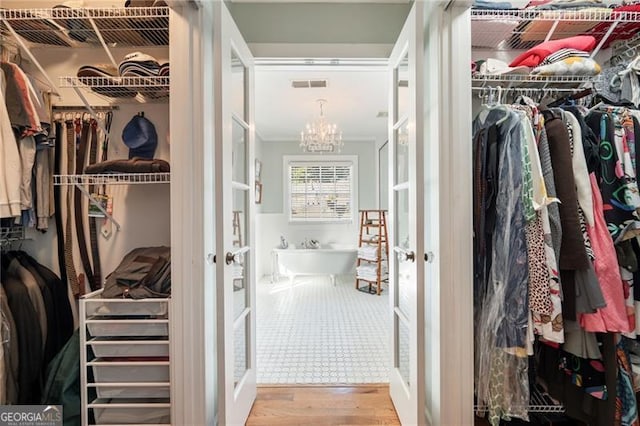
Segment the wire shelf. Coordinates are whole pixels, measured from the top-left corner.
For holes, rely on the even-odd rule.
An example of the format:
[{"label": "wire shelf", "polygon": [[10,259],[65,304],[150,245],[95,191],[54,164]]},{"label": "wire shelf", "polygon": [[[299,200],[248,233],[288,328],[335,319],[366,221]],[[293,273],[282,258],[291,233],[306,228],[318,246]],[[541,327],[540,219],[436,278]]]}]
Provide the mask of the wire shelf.
[{"label": "wire shelf", "polygon": [[164,183],[170,183],[170,173],[107,173],[105,174],[62,175],[54,175],[54,185],[119,185],[143,184]]},{"label": "wire shelf", "polygon": [[599,76],[539,76],[527,74],[484,75],[475,73],[472,77],[472,86],[473,90],[480,90],[485,88],[498,87],[505,89],[541,90],[570,91],[576,91],[580,86],[591,85],[598,81]]},{"label": "wire shelf", "polygon": [[161,76],[143,77],[137,76],[115,77],[67,77],[60,77],[60,87],[70,88],[71,87],[82,87],[86,86],[94,88],[110,88],[115,86],[128,88],[137,90],[141,89],[150,88],[162,89],[169,90],[170,77],[166,76]]},{"label": "wire shelf", "polygon": [[10,227],[0,227],[0,242],[3,246],[10,243],[14,241],[20,241],[25,240],[25,228],[22,226],[14,226]]},{"label": "wire shelf", "polygon": [[558,84],[581,84],[597,80],[597,76],[539,76],[527,74],[514,74],[492,75],[487,75],[475,74],[472,78],[473,81],[491,81],[508,83],[512,82]]},{"label": "wire shelf", "polygon": [[598,22],[613,22],[618,20],[622,23],[629,23],[640,22],[640,12],[617,12],[613,13],[613,9],[605,8],[585,8],[587,9],[569,10],[551,10],[529,9],[471,9],[471,20],[495,20],[496,18],[525,20],[529,21],[533,20],[542,21],[569,20]]},{"label": "wire shelf", "polygon": [[[75,8],[59,7],[50,9],[0,9],[0,22],[5,20],[20,36],[32,43],[56,46],[80,46],[84,43],[95,45],[100,44],[96,28],[106,43],[116,46],[166,46],[169,42],[169,7],[94,8]],[[2,22],[0,26],[1,31],[6,31],[6,25]]]},{"label": "wire shelf", "polygon": [[169,97],[170,81],[170,77],[166,76],[140,77],[60,77],[60,88],[78,88],[89,89],[97,94],[113,99],[114,98],[126,99],[141,96],[146,100],[160,100]]},{"label": "wire shelf", "polygon": [[[559,404],[554,400],[542,389],[535,385],[530,394],[530,404],[526,408],[527,413],[555,413],[560,414],[565,412],[565,409],[563,405]],[[474,412],[479,413],[484,413],[488,411],[489,407],[485,405],[474,405]],[[518,406],[513,408],[519,408]]]},{"label": "wire shelf", "polygon": [[553,40],[580,35],[591,35],[598,41],[610,36],[608,32],[612,26],[616,26],[612,35],[612,39],[628,39],[640,31],[640,12],[617,11],[607,8],[588,8],[577,10],[539,10],[534,9],[518,10],[472,10],[471,14],[472,24],[472,46],[477,47],[483,47],[503,50],[518,49],[528,49],[546,40]]}]

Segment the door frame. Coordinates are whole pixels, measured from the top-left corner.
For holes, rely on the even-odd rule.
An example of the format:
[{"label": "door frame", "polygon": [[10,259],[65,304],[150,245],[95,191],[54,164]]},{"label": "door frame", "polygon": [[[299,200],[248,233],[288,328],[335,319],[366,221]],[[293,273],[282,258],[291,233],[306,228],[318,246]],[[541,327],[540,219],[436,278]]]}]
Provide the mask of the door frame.
[{"label": "door frame", "polygon": [[[206,75],[213,75],[212,41],[213,19],[209,2],[175,5],[170,15],[171,58],[172,70],[170,107],[172,180],[171,185],[171,224],[173,292],[170,309],[170,331],[172,424],[216,425],[217,400],[215,355],[216,347],[214,290],[211,285],[213,270],[207,264],[207,254],[213,252],[215,237],[214,230],[204,228],[205,215],[210,214],[212,206],[205,206],[204,200],[212,190],[203,184],[214,171],[207,159],[211,159],[213,123],[205,118],[213,116],[214,108],[211,98],[213,87]],[[429,133],[427,139],[440,142],[436,148],[433,144],[425,146],[425,155],[438,164],[440,190],[437,197],[436,217],[425,217],[426,250],[435,252],[433,264],[424,274],[430,279],[435,277],[445,284],[424,296],[438,307],[439,326],[435,333],[440,350],[436,351],[440,368],[433,373],[434,393],[427,392],[425,408],[431,406],[430,419],[432,424],[473,424],[473,336],[471,160],[471,79],[468,69],[471,58],[469,4],[465,1],[455,1],[444,11],[441,3],[428,17],[433,5],[425,8],[426,37],[443,39],[436,50],[427,54],[427,58],[438,57],[437,79],[425,85],[425,89],[439,92],[435,105],[443,113],[428,117],[425,127]],[[432,238],[433,220],[439,221],[441,230],[436,240]],[[425,185],[430,184],[431,175],[425,173]],[[209,141],[209,143],[180,143],[183,141]],[[468,283],[467,287],[448,283]],[[428,112],[434,104],[424,105]],[[468,122],[470,126],[460,126],[460,122]],[[448,76],[445,82],[440,76]]]},{"label": "door frame", "polygon": [[[193,4],[173,2],[170,14],[170,61],[172,65],[170,85],[170,124],[171,190],[172,294],[169,313],[171,392],[171,424],[207,425],[216,424],[216,390],[214,374],[216,365],[214,356],[206,356],[216,352],[214,323],[216,314],[213,304],[215,289],[206,283],[213,282],[214,269],[207,262],[206,254],[214,251],[215,231],[206,227],[205,215],[212,214],[212,206],[205,206],[205,200],[213,188],[205,188],[205,182],[210,182],[214,172],[213,167],[205,167],[205,158],[212,158],[212,141],[213,122],[204,119],[213,115],[212,96],[203,96],[213,91],[211,80],[203,77],[213,73],[213,41],[210,35],[213,31],[213,18],[210,12]],[[179,143],[182,141],[201,141],[209,143]]]},{"label": "door frame", "polygon": [[424,67],[427,74],[423,95],[425,116],[425,188],[436,186],[434,191],[425,191],[425,251],[431,259],[424,262],[426,283],[436,283],[425,290],[427,332],[426,341],[427,347],[438,348],[427,354],[433,358],[426,364],[427,391],[425,409],[427,424],[443,424],[462,425],[473,424],[474,360],[472,217],[472,172],[471,125],[472,119],[471,90],[471,29],[470,2],[466,0],[452,0],[448,2],[427,2],[425,9],[425,61],[438,65]]}]

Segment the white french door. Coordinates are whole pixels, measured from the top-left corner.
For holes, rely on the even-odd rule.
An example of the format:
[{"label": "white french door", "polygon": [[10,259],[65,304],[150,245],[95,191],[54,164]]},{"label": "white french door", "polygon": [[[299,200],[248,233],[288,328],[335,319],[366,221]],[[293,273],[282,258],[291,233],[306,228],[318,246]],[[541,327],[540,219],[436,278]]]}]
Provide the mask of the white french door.
[{"label": "white french door", "polygon": [[218,2],[214,7],[214,62],[215,66],[214,81],[214,128],[215,188],[216,282],[218,423],[226,425],[244,425],[256,396],[256,384],[255,253],[255,235],[253,226],[255,213],[254,168],[254,67],[251,53],[223,2]]},{"label": "white french door", "polygon": [[423,261],[424,255],[423,134],[422,98],[418,95],[423,93],[423,29],[422,3],[415,1],[389,58],[390,95],[389,100],[389,176],[390,184],[389,197],[390,239],[392,247],[389,256],[390,300],[392,312],[392,328],[390,388],[391,397],[402,424],[407,425],[425,425],[425,369],[424,274]]}]

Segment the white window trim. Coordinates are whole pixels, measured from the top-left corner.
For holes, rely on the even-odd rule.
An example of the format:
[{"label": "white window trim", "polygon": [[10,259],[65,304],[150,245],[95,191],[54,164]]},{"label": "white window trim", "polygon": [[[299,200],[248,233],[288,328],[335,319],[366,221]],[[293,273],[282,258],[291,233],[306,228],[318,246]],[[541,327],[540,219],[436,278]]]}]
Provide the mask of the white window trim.
[{"label": "white window trim", "polygon": [[[359,209],[358,202],[358,155],[285,155],[283,158],[283,190],[284,210],[289,224],[296,225],[333,224],[351,224],[356,222]],[[346,162],[351,162],[352,166],[351,187],[351,215],[350,220],[333,220],[329,219],[313,220],[292,220],[290,216],[290,193],[289,162],[303,163],[307,162],[311,165],[315,163]]]}]

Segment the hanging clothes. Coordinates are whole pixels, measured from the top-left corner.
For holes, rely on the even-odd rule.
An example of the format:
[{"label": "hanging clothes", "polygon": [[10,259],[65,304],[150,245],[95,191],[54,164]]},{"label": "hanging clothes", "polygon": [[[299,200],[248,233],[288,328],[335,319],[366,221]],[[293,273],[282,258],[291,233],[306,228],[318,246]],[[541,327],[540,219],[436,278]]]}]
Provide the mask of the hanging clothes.
[{"label": "hanging clothes", "polygon": [[0,158],[3,172],[0,176],[0,218],[13,217],[20,216],[21,212],[20,194],[21,172],[20,154],[17,146],[6,106],[6,80],[3,71],[0,70]]},{"label": "hanging clothes", "polygon": [[[473,126],[477,131],[494,129],[498,141],[492,148],[497,151],[496,164],[495,206],[501,206],[485,215],[495,222],[492,230],[491,251],[486,253],[491,259],[487,283],[480,283],[479,293],[485,293],[478,314],[482,327],[477,340],[481,356],[477,363],[478,396],[488,404],[490,422],[495,425],[499,423],[500,418],[514,417],[528,419],[525,406],[529,398],[527,347],[527,331],[529,320],[527,250],[525,228],[525,208],[522,195],[524,188],[523,138],[524,130],[521,118],[525,115],[501,106],[481,112]],[[477,185],[486,188],[485,179],[491,174],[480,171]],[[477,152],[491,152],[487,143],[477,148]],[[485,193],[486,199],[482,202],[485,206],[492,203],[492,194]],[[477,248],[482,252],[486,247]]]},{"label": "hanging clothes", "polygon": [[592,174],[590,178],[592,189],[595,223],[588,230],[595,254],[595,268],[606,303],[605,307],[592,314],[583,314],[580,319],[580,324],[585,330],[593,332],[629,332],[632,328],[627,319],[622,283],[614,247],[603,216],[603,204],[595,175]]}]

